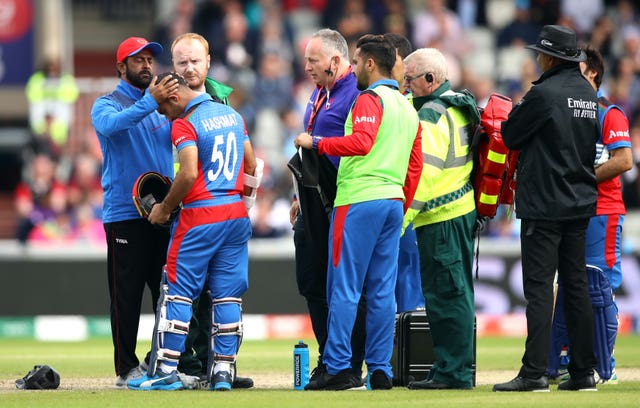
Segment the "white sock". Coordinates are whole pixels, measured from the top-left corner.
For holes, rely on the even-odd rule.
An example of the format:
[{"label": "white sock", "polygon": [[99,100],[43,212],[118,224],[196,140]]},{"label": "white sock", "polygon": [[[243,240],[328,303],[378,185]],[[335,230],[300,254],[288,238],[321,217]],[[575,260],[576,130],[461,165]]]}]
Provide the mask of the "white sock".
[{"label": "white sock", "polygon": [[166,374],[169,374],[176,370],[177,367],[175,366],[170,365],[165,362],[161,361],[158,365],[158,370],[161,371]]},{"label": "white sock", "polygon": [[223,371],[230,372],[230,363],[223,362],[221,363],[216,363],[216,365],[214,367],[214,372],[213,370],[214,375],[218,373],[219,371]]}]

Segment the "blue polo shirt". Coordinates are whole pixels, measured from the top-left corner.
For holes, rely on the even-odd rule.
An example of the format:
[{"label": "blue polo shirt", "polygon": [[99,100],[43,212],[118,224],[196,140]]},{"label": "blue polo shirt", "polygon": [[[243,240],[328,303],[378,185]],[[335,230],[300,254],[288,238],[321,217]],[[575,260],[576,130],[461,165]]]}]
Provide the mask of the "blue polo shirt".
[{"label": "blue polo shirt", "polygon": [[92,124],[98,137],[103,157],[102,177],[103,199],[103,223],[109,223],[140,218],[132,199],[132,189],[137,178],[144,172],[155,171],[173,179],[173,163],[170,122],[156,111],[158,105],[151,95],[121,80],[115,91],[96,99],[91,112]]}]

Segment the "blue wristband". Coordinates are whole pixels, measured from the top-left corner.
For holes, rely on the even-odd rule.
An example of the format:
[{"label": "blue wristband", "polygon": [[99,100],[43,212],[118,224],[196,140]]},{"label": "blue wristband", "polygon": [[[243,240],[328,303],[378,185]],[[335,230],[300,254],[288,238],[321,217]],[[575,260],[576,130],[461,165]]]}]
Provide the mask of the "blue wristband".
[{"label": "blue wristband", "polygon": [[312,148],[313,150],[317,150],[319,141],[322,140],[322,137],[318,136],[313,136],[312,139]]}]

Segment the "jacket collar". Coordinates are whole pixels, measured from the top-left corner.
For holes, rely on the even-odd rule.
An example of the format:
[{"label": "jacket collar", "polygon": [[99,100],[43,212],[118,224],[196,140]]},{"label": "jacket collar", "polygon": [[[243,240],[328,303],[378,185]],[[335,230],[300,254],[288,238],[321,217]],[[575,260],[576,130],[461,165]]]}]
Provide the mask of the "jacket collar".
[{"label": "jacket collar", "polygon": [[393,79],[381,79],[371,84],[368,88],[368,89],[372,89],[378,86],[387,86],[395,89],[399,89],[399,86],[397,82]]},{"label": "jacket collar", "polygon": [[451,90],[450,82],[447,80],[437,89],[431,94],[426,96],[413,98],[413,106],[418,110],[420,110],[424,104],[431,101],[438,100],[447,107],[450,106],[456,107],[462,109],[466,114],[466,116],[473,125],[480,123],[480,117],[475,98],[469,91],[465,90],[458,92]]},{"label": "jacket collar", "polygon": [[413,105],[419,110],[426,102],[440,98],[442,94],[451,89],[451,85],[449,80],[447,80],[439,86],[435,91],[430,94],[425,96],[421,96],[417,97],[418,96],[413,95]]},{"label": "jacket collar", "polygon": [[566,62],[555,66],[546,71],[542,74],[538,80],[532,82],[535,86],[541,83],[545,80],[553,76],[561,73],[565,71],[574,70],[579,70],[579,64],[575,62]]},{"label": "jacket collar", "polygon": [[119,91],[130,97],[135,100],[141,99],[144,94],[145,90],[140,89],[132,85],[123,79],[121,79],[117,87]]},{"label": "jacket collar", "polygon": [[[351,81],[355,80],[355,75],[352,71],[352,67],[349,66],[348,70],[340,76],[329,90],[331,93],[336,92],[342,87],[346,84],[352,83]],[[324,88],[326,91],[326,87],[318,85],[315,86],[320,93]]]},{"label": "jacket collar", "polygon": [[212,100],[212,96],[207,93],[201,93],[190,101],[185,108],[185,112],[187,112],[192,109],[196,105],[208,100]]},{"label": "jacket collar", "polygon": [[230,94],[234,89],[229,86],[217,81],[209,77],[205,78],[205,88],[206,92],[212,96],[216,97],[223,101],[226,105],[227,99]]}]

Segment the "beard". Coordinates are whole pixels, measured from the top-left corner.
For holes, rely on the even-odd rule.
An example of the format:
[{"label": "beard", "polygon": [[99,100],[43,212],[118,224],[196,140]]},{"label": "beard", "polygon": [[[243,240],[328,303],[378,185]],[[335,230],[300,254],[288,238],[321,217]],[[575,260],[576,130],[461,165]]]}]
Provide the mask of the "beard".
[{"label": "beard", "polygon": [[357,89],[361,91],[362,91],[366,90],[369,86],[368,82],[368,78],[364,78],[363,75],[357,77]]},{"label": "beard", "polygon": [[150,70],[144,69],[136,73],[130,71],[127,65],[125,73],[126,79],[134,86],[140,89],[147,89],[150,84],[153,77]]},{"label": "beard", "polygon": [[199,89],[204,87],[205,80],[204,80],[202,76],[195,74],[196,75],[192,75],[188,78],[185,78],[186,81],[188,85],[191,89]]}]

